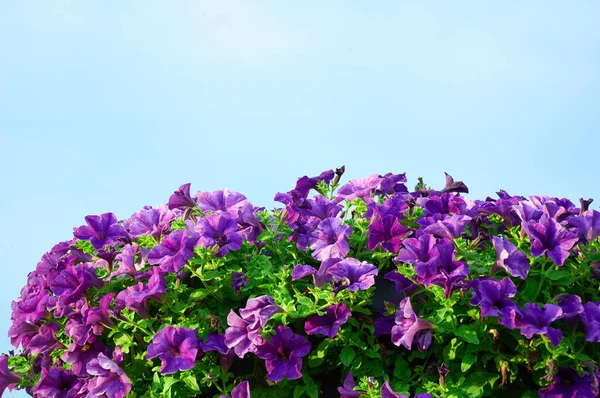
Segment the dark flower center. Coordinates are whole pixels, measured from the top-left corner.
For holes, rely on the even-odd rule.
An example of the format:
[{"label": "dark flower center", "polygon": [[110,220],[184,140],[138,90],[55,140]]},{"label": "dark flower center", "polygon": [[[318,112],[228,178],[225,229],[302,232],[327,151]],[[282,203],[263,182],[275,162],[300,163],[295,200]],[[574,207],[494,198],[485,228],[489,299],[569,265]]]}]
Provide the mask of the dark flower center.
[{"label": "dark flower center", "polygon": [[232,242],[231,240],[227,238],[227,237],[223,232],[215,237],[215,242],[221,247],[222,247]]}]

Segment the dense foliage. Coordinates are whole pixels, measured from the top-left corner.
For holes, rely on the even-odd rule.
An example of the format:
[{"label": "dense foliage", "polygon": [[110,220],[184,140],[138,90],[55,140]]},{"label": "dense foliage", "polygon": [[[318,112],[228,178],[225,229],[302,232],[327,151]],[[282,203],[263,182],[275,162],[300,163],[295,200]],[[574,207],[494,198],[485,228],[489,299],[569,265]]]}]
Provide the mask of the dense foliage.
[{"label": "dense foliage", "polygon": [[59,243],[43,256],[12,307],[11,343],[21,352],[0,355],[0,390],[18,388],[38,397],[308,397],[480,397],[485,396],[596,397],[599,389],[600,300],[598,296],[600,271],[600,212],[588,210],[591,200],[580,200],[579,208],[569,200],[543,196],[521,197],[498,191],[499,199],[468,200],[466,185],[447,176],[445,189],[431,190],[420,180],[412,193],[405,187],[405,174],[372,175],[340,185],[343,168],[311,178],[301,177],[293,190],[274,196],[283,206],[270,212],[252,205],[243,194],[226,190],[190,194],[190,183],[179,187],[164,206],[146,207],[122,222],[112,213],[84,217],[86,224],[74,229],[74,239]]}]

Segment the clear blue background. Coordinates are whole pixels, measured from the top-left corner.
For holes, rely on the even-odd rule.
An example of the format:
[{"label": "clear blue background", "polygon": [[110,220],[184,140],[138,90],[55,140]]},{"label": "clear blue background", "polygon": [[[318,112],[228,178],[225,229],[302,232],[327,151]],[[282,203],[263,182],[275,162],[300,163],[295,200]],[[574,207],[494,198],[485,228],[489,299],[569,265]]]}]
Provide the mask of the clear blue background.
[{"label": "clear blue background", "polygon": [[[396,2],[364,2],[198,1],[162,2],[18,1],[0,0],[0,206],[3,212],[0,233],[0,331],[8,330],[11,303],[42,254],[58,242],[72,237],[72,227],[81,225],[85,215],[112,211],[124,219],[143,206],[163,203],[180,184],[191,181],[193,190],[213,190],[225,187],[244,193],[254,204],[272,207],[274,193],[292,188],[296,178],[346,164],[346,180],[373,173],[406,172],[412,187],[420,175],[433,187],[443,187],[445,170],[469,186],[472,198],[484,198],[502,188],[514,194],[546,194],[568,197],[576,202],[579,196],[600,198],[597,161],[600,108],[600,5],[597,1],[459,2],[428,2],[428,6]],[[0,353],[10,349],[7,337],[0,338]]]}]

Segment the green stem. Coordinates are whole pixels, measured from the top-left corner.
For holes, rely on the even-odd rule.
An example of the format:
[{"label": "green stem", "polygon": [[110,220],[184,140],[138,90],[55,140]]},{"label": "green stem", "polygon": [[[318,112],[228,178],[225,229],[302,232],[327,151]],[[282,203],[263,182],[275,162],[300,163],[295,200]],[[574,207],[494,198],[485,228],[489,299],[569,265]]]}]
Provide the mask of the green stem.
[{"label": "green stem", "polygon": [[534,302],[538,300],[537,299],[542,290],[544,284],[545,278],[545,266],[547,262],[547,261],[544,260],[541,265],[540,271],[541,277],[540,282],[538,286],[538,288],[534,297]]}]

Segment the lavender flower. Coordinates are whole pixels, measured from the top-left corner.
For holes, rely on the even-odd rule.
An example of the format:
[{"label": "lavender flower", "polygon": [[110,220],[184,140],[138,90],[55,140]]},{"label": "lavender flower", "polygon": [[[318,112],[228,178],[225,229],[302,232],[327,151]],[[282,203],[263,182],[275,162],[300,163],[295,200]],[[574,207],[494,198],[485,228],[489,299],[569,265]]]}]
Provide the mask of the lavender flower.
[{"label": "lavender flower", "polygon": [[88,381],[88,391],[96,396],[101,396],[104,394],[109,398],[124,398],[131,390],[131,384],[130,380],[123,370],[113,361],[109,359],[106,355],[100,353],[97,358],[93,359],[87,363],[87,373],[94,377]]},{"label": "lavender flower", "polygon": [[366,290],[375,284],[374,278],[378,272],[377,267],[366,262],[361,262],[353,258],[347,258],[337,263],[327,270],[336,282],[341,282],[341,286],[349,291]]},{"label": "lavender flower", "polygon": [[115,302],[122,307],[127,307],[138,313],[143,318],[148,318],[149,316],[147,308],[147,299],[153,299],[160,302],[163,293],[167,292],[165,278],[159,267],[153,267],[149,272],[150,277],[146,285],[141,282],[122,291],[117,296]]},{"label": "lavender flower", "polygon": [[166,326],[153,337],[152,342],[148,347],[147,359],[149,360],[158,357],[161,361],[161,367],[160,372],[163,374],[171,374],[178,371],[189,370],[195,367],[199,341],[197,335],[198,331],[182,327]]},{"label": "lavender flower", "polygon": [[306,319],[305,326],[305,332],[310,335],[317,334],[321,334],[333,339],[337,334],[341,325],[347,322],[348,318],[352,315],[347,306],[343,303],[337,303],[330,306],[326,309],[326,314],[322,316],[315,314],[311,315]]},{"label": "lavender flower", "polygon": [[569,224],[573,225],[577,233],[584,238],[587,242],[591,242],[600,236],[600,212],[593,210],[588,210],[583,212],[581,216],[573,216],[568,219]]},{"label": "lavender flower", "polygon": [[172,221],[177,217],[177,213],[175,211],[171,211],[165,204],[160,204],[158,208],[146,207],[138,212],[133,214],[129,219],[124,222],[123,226],[128,230],[130,235],[134,236],[147,235],[153,236],[156,240],[160,239],[161,235],[169,233]]},{"label": "lavender flower", "polygon": [[152,248],[148,256],[148,261],[152,264],[158,264],[164,272],[176,272],[182,269],[188,260],[193,257],[193,250],[197,243],[200,236],[198,233],[192,232],[188,229],[172,231],[170,234],[163,238],[160,244]]},{"label": "lavender flower", "polygon": [[231,192],[227,189],[210,192],[199,192],[192,197],[196,200],[201,211],[206,212],[227,212],[235,219],[238,215],[239,210],[243,208],[248,202],[246,197],[240,193],[236,192]]},{"label": "lavender flower", "polygon": [[445,216],[440,220],[427,226],[423,229],[423,233],[431,234],[443,238],[453,239],[460,237],[463,233],[465,228],[473,218],[463,215],[453,215],[451,216]]},{"label": "lavender flower", "polygon": [[343,186],[339,188],[337,194],[339,199],[344,199],[349,202],[357,198],[361,198],[366,202],[371,202],[372,200],[371,195],[383,180],[383,178],[376,174],[372,174],[372,175],[362,178],[352,180]]},{"label": "lavender flower", "polygon": [[237,232],[238,224],[228,213],[220,213],[218,214],[209,214],[198,222],[196,229],[200,235],[199,243],[205,247],[209,248],[214,246],[218,247],[217,257],[222,257],[227,254],[230,250],[237,250],[241,248],[243,239],[241,235]]},{"label": "lavender flower", "polygon": [[86,225],[74,229],[74,236],[79,239],[85,240],[89,240],[96,249],[100,249],[107,245],[115,243],[121,238],[129,237],[123,226],[117,224],[117,217],[112,213],[104,213],[99,216],[95,215],[90,215],[85,217]]},{"label": "lavender flower", "polygon": [[[395,315],[395,326],[392,327],[391,334],[393,343],[398,346],[403,345],[406,349],[411,350],[413,342],[417,333],[431,333],[434,324],[417,316],[412,307],[409,296],[402,300]],[[422,351],[428,348],[428,346],[421,346],[418,348]]]},{"label": "lavender flower", "polygon": [[436,245],[437,241],[433,235],[429,234],[424,234],[418,238],[411,238],[405,239],[402,243],[404,247],[398,254],[397,261],[398,261],[414,265],[418,263],[426,263],[433,258],[437,257],[439,253]]},{"label": "lavender flower", "polygon": [[290,380],[294,380],[302,377],[301,369],[302,367],[302,358],[308,354],[311,348],[311,343],[304,337],[294,333],[289,327],[280,325],[275,328],[275,335],[271,335],[269,341],[265,341],[262,337],[259,337],[255,353],[259,358],[264,359],[267,371],[267,379],[276,382],[282,381],[284,377]]},{"label": "lavender flower", "polygon": [[494,271],[500,268],[504,268],[510,275],[524,279],[525,279],[530,268],[530,264],[525,253],[518,250],[518,248],[507,239],[503,237],[494,236],[492,239],[492,243],[496,252],[497,258],[493,268]]},{"label": "lavender flower", "polygon": [[347,225],[342,225],[342,220],[339,218],[327,218],[318,224],[317,228],[313,235],[309,238],[310,248],[314,250],[312,256],[316,259],[322,261],[331,258],[343,258],[349,251],[348,240],[351,234],[351,227]]}]

